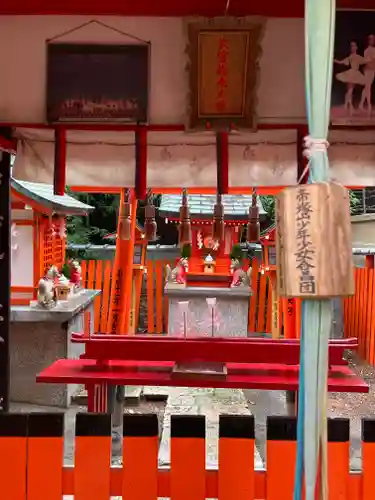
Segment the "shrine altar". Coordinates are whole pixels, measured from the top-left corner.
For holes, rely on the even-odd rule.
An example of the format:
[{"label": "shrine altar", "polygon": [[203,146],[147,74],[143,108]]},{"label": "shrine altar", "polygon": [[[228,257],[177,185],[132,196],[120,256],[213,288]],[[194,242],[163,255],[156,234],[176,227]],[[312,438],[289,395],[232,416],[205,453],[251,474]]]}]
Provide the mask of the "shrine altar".
[{"label": "shrine altar", "polygon": [[231,288],[202,286],[170,287],[166,286],[165,293],[169,300],[168,329],[168,334],[176,336],[234,337],[248,337],[248,313],[251,291],[250,287],[239,287]]}]

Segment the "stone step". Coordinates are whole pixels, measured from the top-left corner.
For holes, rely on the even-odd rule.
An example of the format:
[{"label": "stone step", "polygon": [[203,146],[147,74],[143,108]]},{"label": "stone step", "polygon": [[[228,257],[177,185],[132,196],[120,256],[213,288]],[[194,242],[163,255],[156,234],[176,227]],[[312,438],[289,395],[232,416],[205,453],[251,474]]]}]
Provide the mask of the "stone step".
[{"label": "stone step", "polygon": [[[251,413],[242,390],[236,389],[216,389],[194,388],[170,388],[170,393],[165,410],[161,440],[159,450],[159,466],[167,468],[170,467],[170,418],[172,414],[185,415],[206,415],[206,469],[217,469],[218,465],[218,427],[220,414],[250,415]],[[254,456],[255,468],[263,468],[264,464],[257,449]]]},{"label": "stone step", "polygon": [[170,392],[170,388],[162,386],[145,386],[143,389],[143,398],[148,401],[166,401],[168,398]]},{"label": "stone step", "polygon": [[124,401],[125,399],[125,404],[138,404],[140,403],[140,399],[142,395],[143,391],[143,386],[125,386],[125,394]]}]

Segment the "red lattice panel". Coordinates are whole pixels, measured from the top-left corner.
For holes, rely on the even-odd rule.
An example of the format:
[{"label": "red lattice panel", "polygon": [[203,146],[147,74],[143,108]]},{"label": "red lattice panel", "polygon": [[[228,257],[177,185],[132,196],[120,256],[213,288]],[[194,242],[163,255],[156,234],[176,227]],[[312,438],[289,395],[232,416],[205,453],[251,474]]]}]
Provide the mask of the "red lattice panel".
[{"label": "red lattice panel", "polygon": [[44,229],[43,248],[43,263],[44,273],[48,272],[49,267],[54,264],[54,248],[53,233],[51,229],[46,228]]},{"label": "red lattice panel", "polygon": [[46,228],[44,231],[43,258],[43,265],[44,273],[46,273],[51,266],[55,264],[60,270],[64,263],[64,242],[58,234],[54,234],[52,229]]}]

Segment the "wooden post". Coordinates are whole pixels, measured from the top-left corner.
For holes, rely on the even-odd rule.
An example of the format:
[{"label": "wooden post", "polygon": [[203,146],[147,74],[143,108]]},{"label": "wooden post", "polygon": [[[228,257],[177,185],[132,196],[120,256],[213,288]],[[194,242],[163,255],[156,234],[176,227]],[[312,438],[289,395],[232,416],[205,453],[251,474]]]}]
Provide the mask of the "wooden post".
[{"label": "wooden post", "polygon": [[120,204],[117,233],[115,257],[112,272],[112,279],[110,297],[109,311],[106,331],[109,333],[117,333],[118,323],[118,318],[120,306],[120,299],[121,283],[122,279],[120,266],[121,258],[121,250],[122,242],[118,236],[120,227],[120,212],[124,202],[125,196],[125,189],[121,189]]},{"label": "wooden post", "polygon": [[284,315],[284,338],[288,339],[297,338],[296,315],[296,300],[293,298],[289,298],[287,299],[283,299],[284,312],[283,317]]},{"label": "wooden post", "polygon": [[365,267],[368,269],[374,269],[374,255],[366,255],[365,258]]},{"label": "wooden post", "polygon": [[[136,310],[137,304],[136,305],[137,300],[136,297],[136,286],[133,286],[132,289],[131,303],[130,318],[129,333],[133,335],[135,334],[136,326]],[[133,278],[136,279],[138,280],[138,276],[137,276]],[[133,272],[134,274],[134,269]]]},{"label": "wooden post", "polygon": [[66,130],[60,127],[55,129],[55,141],[54,172],[54,194],[63,196],[65,192],[66,178]]},{"label": "wooden post", "polygon": [[[9,411],[10,370],[9,342],[11,279],[10,268],[11,264],[10,241],[10,173],[11,168],[10,153],[0,151],[0,254],[0,273],[1,277],[0,296],[0,413]],[[11,128],[2,131],[5,138],[11,140]]]},{"label": "wooden post", "polygon": [[229,155],[228,132],[219,131],[216,135],[216,145],[217,167],[217,190],[219,194],[224,194],[228,193],[229,179]]},{"label": "wooden post", "polygon": [[276,270],[271,270],[269,274],[271,286],[272,300],[271,302],[272,306],[272,339],[279,339],[280,337],[279,311],[279,299],[277,287],[277,274]]},{"label": "wooden post", "polygon": [[135,138],[135,156],[136,160],[135,181],[135,193],[137,199],[143,199],[146,197],[147,177],[147,130],[145,127],[141,127],[136,131]]},{"label": "wooden post", "polygon": [[121,250],[121,262],[123,281],[121,293],[121,304],[119,327],[119,333],[126,334],[130,334],[130,319],[132,303],[133,273],[134,246],[135,240],[136,222],[137,200],[134,195],[131,202],[131,236],[130,240],[124,241],[123,253]]}]

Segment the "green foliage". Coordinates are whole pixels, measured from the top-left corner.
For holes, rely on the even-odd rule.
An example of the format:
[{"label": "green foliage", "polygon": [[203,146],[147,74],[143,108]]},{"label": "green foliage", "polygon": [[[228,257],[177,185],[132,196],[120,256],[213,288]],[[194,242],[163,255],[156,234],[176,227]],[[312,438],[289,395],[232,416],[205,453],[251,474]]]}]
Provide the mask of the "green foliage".
[{"label": "green foliage", "polygon": [[350,209],[352,214],[353,214],[361,203],[360,199],[357,196],[352,190],[349,190],[350,202]]},{"label": "green foliage", "polygon": [[84,203],[94,207],[94,209],[87,217],[79,216],[71,216],[67,217],[67,235],[68,243],[73,244],[92,244],[99,245],[107,243],[103,238],[106,235],[116,231],[117,227],[117,216],[119,205],[119,195],[99,194],[75,193],[68,188],[66,190],[69,195]]},{"label": "green foliage", "polygon": [[[94,209],[87,217],[77,216],[71,216],[67,218],[67,233],[68,243],[73,244],[87,244],[102,245],[109,242],[102,238],[109,234],[116,232],[120,198],[119,195],[78,193],[72,192],[67,186],[66,191],[70,196],[84,203],[94,207]],[[137,216],[137,220],[142,226],[145,218],[144,214],[145,200],[138,201]],[[161,195],[153,195],[153,202],[156,207],[160,207]]]},{"label": "green foliage", "polygon": [[273,221],[275,220],[275,196],[265,195],[264,196],[260,196],[260,199],[263,207],[269,218]]},{"label": "green foliage", "polygon": [[243,257],[243,255],[241,247],[239,244],[234,244],[231,251],[230,256],[231,260],[236,260],[241,261]]},{"label": "green foliage", "polygon": [[184,258],[190,258],[192,253],[192,249],[191,244],[186,244],[182,247],[181,252],[181,257]]},{"label": "green foliage", "polygon": [[66,278],[70,279],[71,271],[71,269],[68,263],[67,262],[62,266],[62,270],[61,270],[63,274]]},{"label": "green foliage", "polygon": [[[263,207],[266,212],[268,217],[274,222],[275,220],[275,196],[265,195],[260,197]],[[350,202],[350,210],[352,214],[356,209],[360,203],[360,201],[356,195],[353,191],[349,190]]]}]

